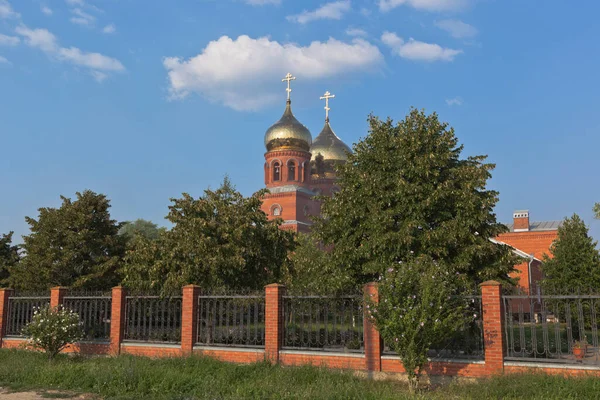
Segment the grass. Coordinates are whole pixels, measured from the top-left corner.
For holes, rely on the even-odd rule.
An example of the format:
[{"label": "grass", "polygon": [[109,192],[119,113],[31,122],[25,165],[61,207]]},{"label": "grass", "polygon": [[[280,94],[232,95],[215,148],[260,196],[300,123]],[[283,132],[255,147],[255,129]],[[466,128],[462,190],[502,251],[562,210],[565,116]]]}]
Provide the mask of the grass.
[{"label": "grass", "polygon": [[263,363],[247,365],[235,365],[201,357],[162,359],[152,359],[130,356],[89,358],[61,356],[49,363],[43,354],[18,350],[0,350],[0,385],[15,390],[63,390],[95,394],[107,399],[412,399],[581,399],[595,398],[600,391],[600,378],[564,378],[557,376],[535,375],[512,375],[483,380],[475,383],[454,383],[434,389],[428,389],[415,396],[410,395],[405,383],[394,381],[376,381],[359,378],[348,372],[333,371],[310,366],[298,367],[281,367]]}]

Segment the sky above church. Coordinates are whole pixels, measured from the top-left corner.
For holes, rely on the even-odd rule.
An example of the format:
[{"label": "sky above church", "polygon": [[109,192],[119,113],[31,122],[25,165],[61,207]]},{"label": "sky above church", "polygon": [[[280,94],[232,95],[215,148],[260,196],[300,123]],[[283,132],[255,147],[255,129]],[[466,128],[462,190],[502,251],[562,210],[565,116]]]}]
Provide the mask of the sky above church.
[{"label": "sky above church", "polygon": [[320,98],[326,90],[337,96],[330,101],[331,127],[349,145],[368,134],[367,114],[402,119],[412,106],[434,112],[453,127],[464,148],[463,156],[485,154],[498,165],[488,186],[501,192],[496,212],[501,222],[511,222],[513,209],[530,209],[531,220],[557,220],[578,212],[590,226],[592,234],[600,239],[600,221],[592,220],[592,203],[599,201],[600,103],[600,26],[597,22],[600,6],[596,1],[468,0],[341,0],[337,1],[257,0],[0,0],[0,233],[14,230],[17,237],[29,232],[24,216],[36,217],[38,207],[60,206],[60,195],[71,197],[87,188],[110,197],[113,216],[119,220],[148,219],[164,226],[170,199],[186,192],[198,197],[206,187],[216,188],[226,174],[246,196],[263,187],[264,132],[283,112],[286,94],[282,79],[288,71],[298,78],[292,82],[293,113],[317,136],[323,125],[325,112]]}]

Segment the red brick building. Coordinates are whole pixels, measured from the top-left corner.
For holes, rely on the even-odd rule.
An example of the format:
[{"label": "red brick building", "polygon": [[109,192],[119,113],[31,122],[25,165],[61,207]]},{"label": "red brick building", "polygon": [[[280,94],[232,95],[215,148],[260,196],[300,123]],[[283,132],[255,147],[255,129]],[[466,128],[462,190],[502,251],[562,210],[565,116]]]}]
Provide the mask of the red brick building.
[{"label": "red brick building", "polygon": [[262,209],[270,219],[279,218],[283,219],[282,228],[300,232],[308,232],[312,223],[310,216],[320,214],[320,202],[314,199],[314,195],[331,195],[338,189],[336,185],[335,165],[346,161],[350,148],[340,140],[331,128],[328,115],[328,99],[334,97],[327,92],[323,98],[327,100],[325,125],[317,137],[313,140],[310,131],[296,119],[292,112],[289,94],[289,80],[295,79],[288,74],[288,97],[283,116],[265,132],[264,143],[266,148],[264,170],[265,186],[271,191],[263,199]]},{"label": "red brick building", "polygon": [[529,210],[518,210],[513,213],[513,224],[507,224],[509,231],[498,236],[495,241],[507,244],[514,248],[516,253],[526,260],[520,264],[516,266],[517,272],[513,277],[519,277],[519,286],[527,293],[536,293],[539,281],[542,279],[541,262],[545,254],[551,256],[549,249],[551,245],[557,237],[558,229],[562,221],[549,221],[529,222]]}]

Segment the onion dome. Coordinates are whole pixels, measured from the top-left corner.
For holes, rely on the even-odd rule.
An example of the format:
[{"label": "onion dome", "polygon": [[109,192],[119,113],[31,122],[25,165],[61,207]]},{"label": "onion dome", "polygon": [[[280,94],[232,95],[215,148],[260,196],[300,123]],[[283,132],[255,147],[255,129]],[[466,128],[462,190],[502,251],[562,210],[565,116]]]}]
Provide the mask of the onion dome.
[{"label": "onion dome", "polygon": [[266,131],[264,141],[267,151],[282,149],[288,149],[309,151],[312,141],[312,137],[310,131],[294,117],[291,108],[291,102],[288,98],[285,110],[281,119],[274,124]]},{"label": "onion dome", "polygon": [[328,118],[322,130],[313,142],[310,150],[313,162],[319,154],[322,156],[324,161],[347,161],[347,153],[351,153],[351,149],[334,133],[330,126]]}]

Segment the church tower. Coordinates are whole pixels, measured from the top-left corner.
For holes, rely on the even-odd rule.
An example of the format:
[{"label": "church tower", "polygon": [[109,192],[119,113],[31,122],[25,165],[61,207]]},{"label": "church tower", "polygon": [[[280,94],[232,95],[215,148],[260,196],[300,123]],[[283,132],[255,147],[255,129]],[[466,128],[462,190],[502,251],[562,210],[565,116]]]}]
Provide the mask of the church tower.
[{"label": "church tower", "polygon": [[314,193],[310,188],[311,171],[310,162],[311,158],[310,147],[312,143],[312,137],[310,131],[293,116],[290,97],[291,91],[290,84],[295,78],[289,72],[282,81],[287,82],[287,98],[286,107],[282,117],[266,131],[264,141],[266,148],[264,170],[265,185],[271,191],[263,199],[262,209],[270,219],[277,218],[283,218],[282,228],[292,230],[296,232],[308,232],[312,223],[308,215],[318,213],[318,203],[312,199]]}]

